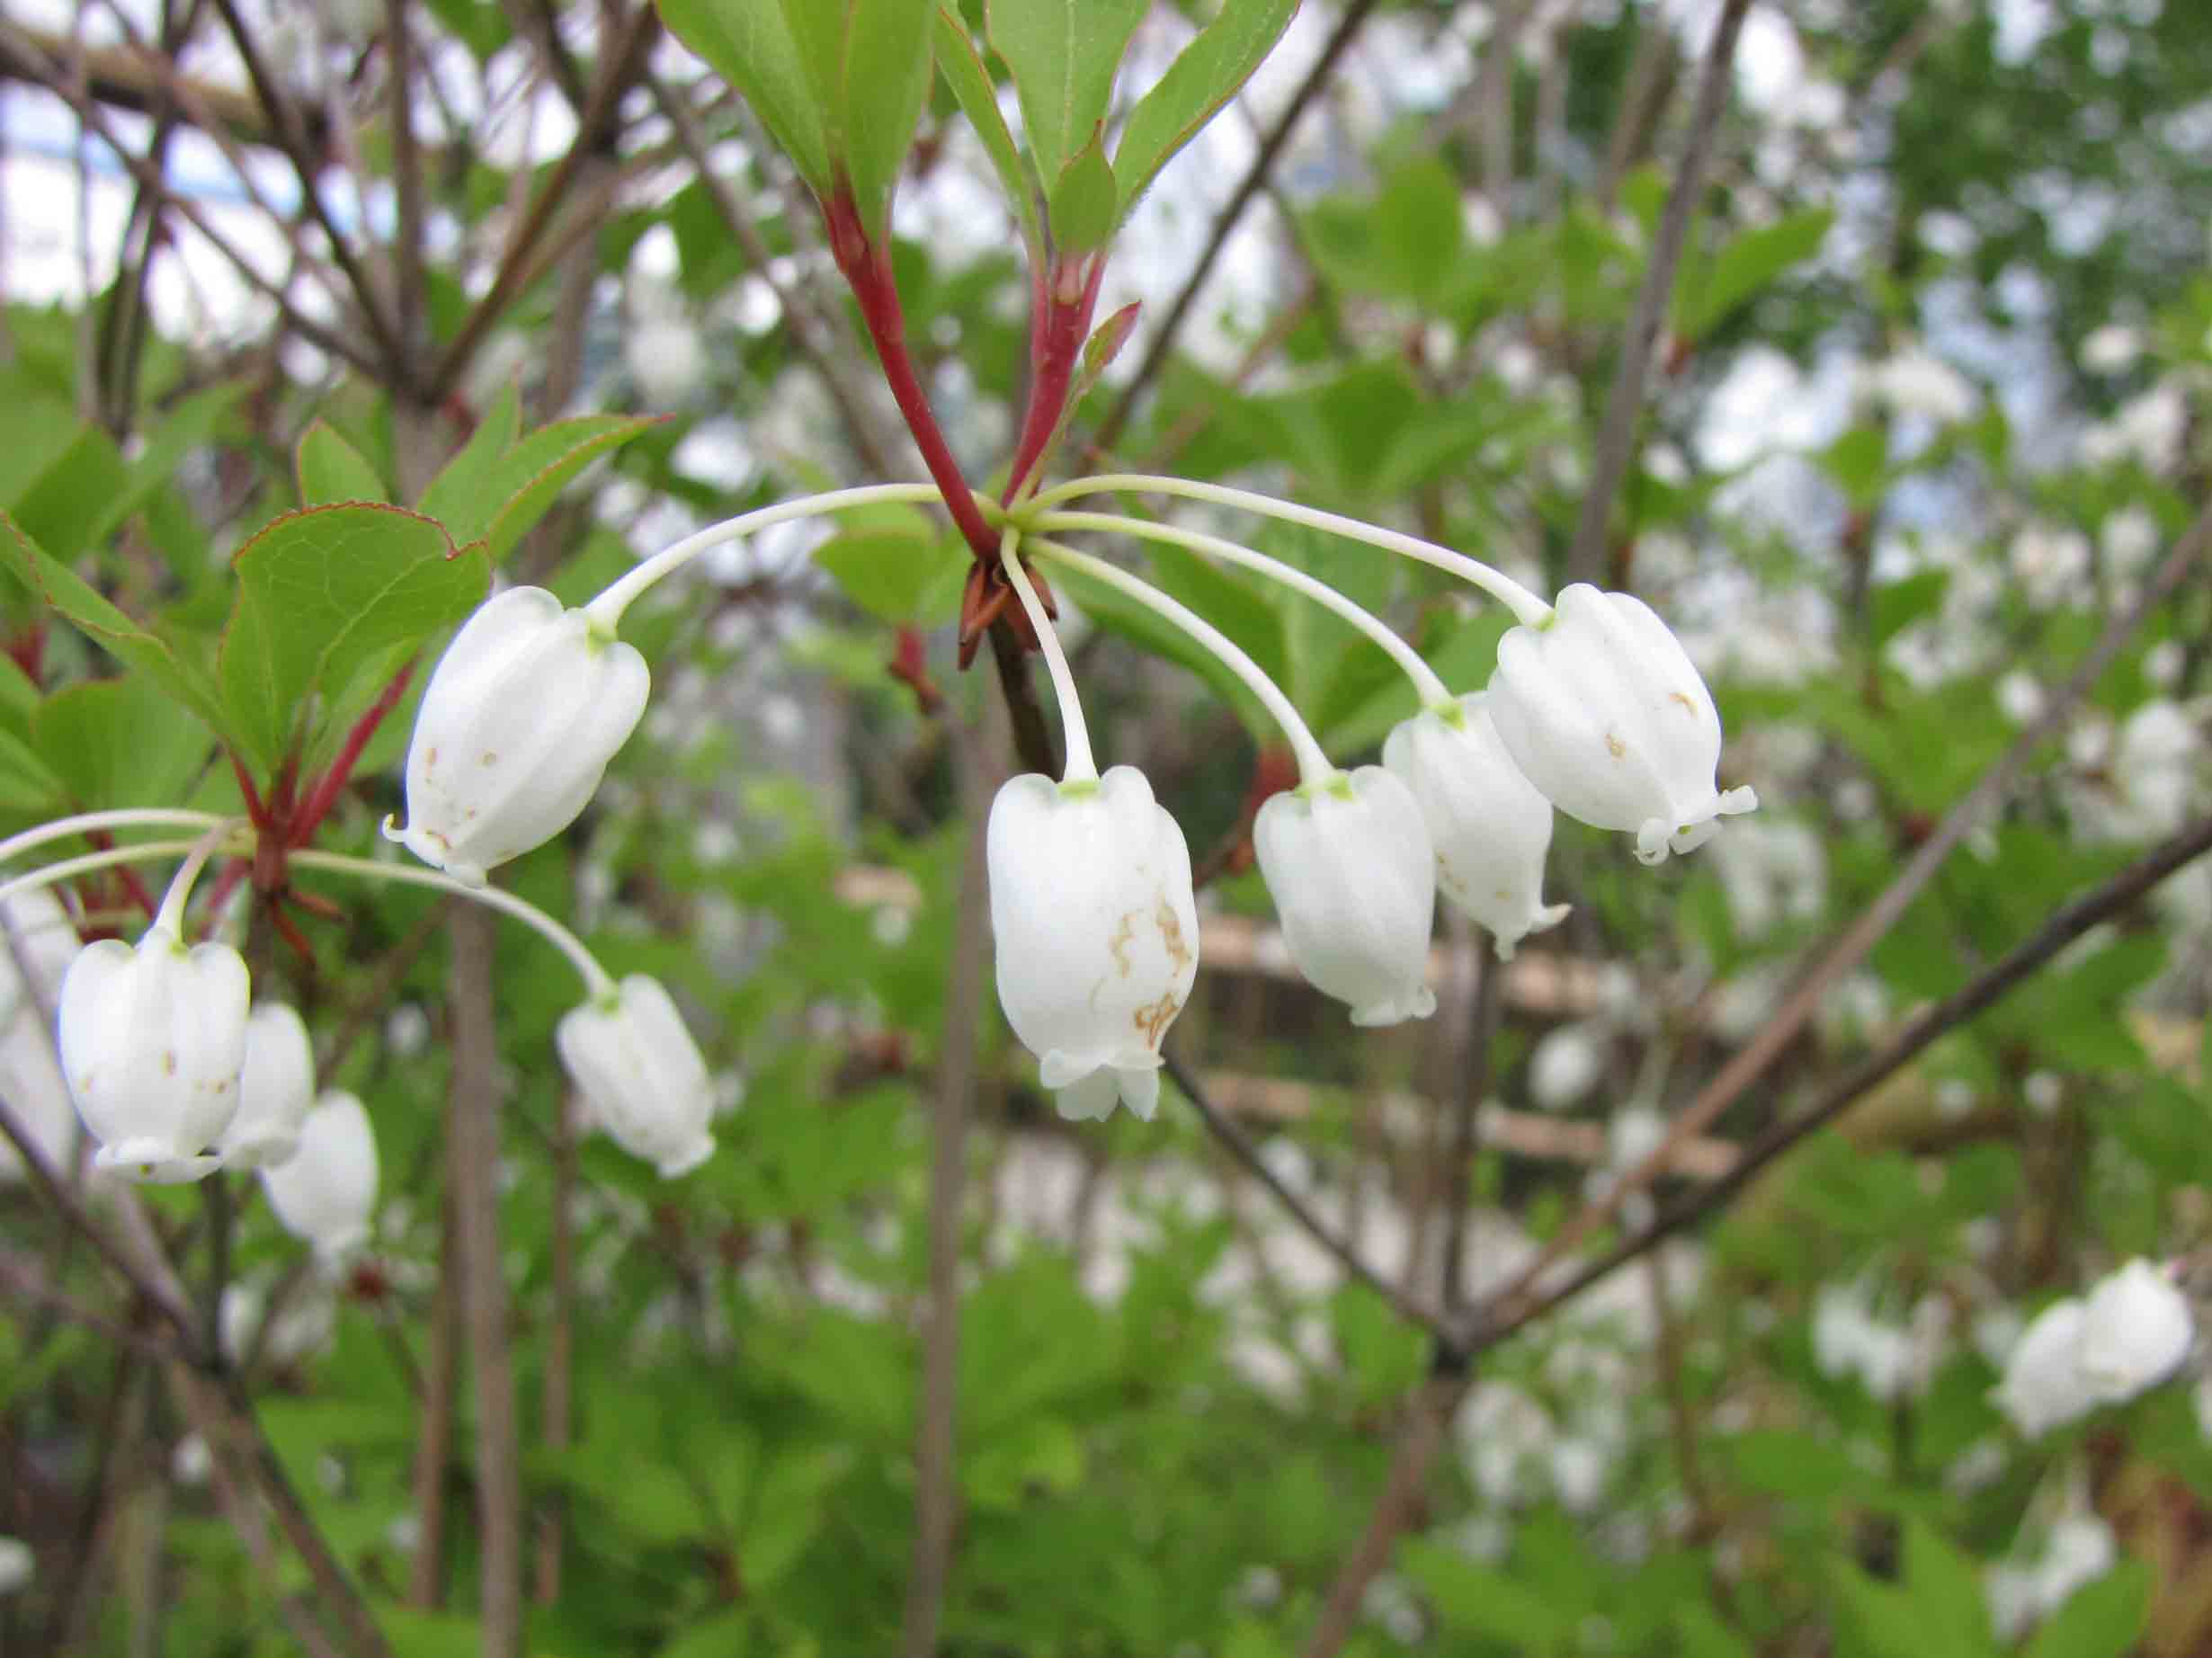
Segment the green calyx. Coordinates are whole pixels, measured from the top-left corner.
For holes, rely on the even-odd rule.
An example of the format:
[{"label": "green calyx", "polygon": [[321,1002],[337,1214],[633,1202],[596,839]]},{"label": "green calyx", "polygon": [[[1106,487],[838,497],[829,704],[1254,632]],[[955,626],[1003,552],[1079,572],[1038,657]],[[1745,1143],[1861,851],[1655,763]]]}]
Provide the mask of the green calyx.
[{"label": "green calyx", "polygon": [[1087,798],[1096,795],[1102,788],[1100,780],[1095,777],[1084,778],[1072,778],[1062,780],[1057,786],[1058,794],[1064,800],[1076,800]]}]

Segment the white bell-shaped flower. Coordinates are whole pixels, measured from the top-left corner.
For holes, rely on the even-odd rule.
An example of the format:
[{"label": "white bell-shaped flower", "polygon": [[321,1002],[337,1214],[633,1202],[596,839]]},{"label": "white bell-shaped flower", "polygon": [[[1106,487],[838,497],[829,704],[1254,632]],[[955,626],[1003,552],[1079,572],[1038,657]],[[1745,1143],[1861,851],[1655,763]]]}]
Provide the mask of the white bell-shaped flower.
[{"label": "white bell-shaped flower", "polygon": [[297,1147],[301,1124],[314,1102],[316,1091],[314,1060],[309,1036],[299,1013],[286,1003],[263,1002],[254,1004],[247,1019],[245,1055],[240,1075],[238,1109],[217,1147],[226,1167],[246,1169],[273,1166],[290,1160]]},{"label": "white bell-shaped flower", "polygon": [[361,1099],[348,1092],[326,1092],[299,1122],[295,1154],[280,1164],[261,1168],[258,1176],[275,1216],[287,1232],[310,1244],[327,1261],[345,1256],[367,1243],[379,1186],[379,1161],[371,1123]]},{"label": "white bell-shaped flower", "polygon": [[999,1000],[1014,1033],[1039,1060],[1040,1076],[1064,1118],[1105,1119],[1119,1101],[1147,1121],[1156,1110],[1161,1040],[1189,997],[1196,975],[1199,939],[1191,864],[1185,838],[1139,770],[1116,765],[1099,777],[1057,784],[1039,774],[1009,779],[994,801],[987,829],[987,864]]},{"label": "white bell-shaped flower", "polygon": [[638,652],[542,589],[523,586],[500,593],[480,608],[459,630],[441,659],[424,694],[405,769],[408,822],[403,831],[388,819],[384,832],[429,863],[468,883],[480,885],[487,869],[546,842],[577,818],[644,712],[649,689],[649,671]]},{"label": "white bell-shaped flower", "polygon": [[1672,633],[1650,608],[1636,598],[1577,583],[1563,591],[1549,621],[1515,627],[1502,638],[1488,704],[1497,731],[1518,769],[1560,810],[1596,827],[1636,833],[1637,858],[1649,864],[1696,848],[1717,832],[1719,817],[1755,810],[1757,795],[1749,787],[1718,792],[1716,776],[1723,740],[1719,718],[1702,678]]},{"label": "white bell-shaped flower", "polygon": [[2080,1361],[2085,1308],[2079,1297],[2065,1297],[2048,1306],[2025,1328],[2006,1359],[2000,1385],[1991,1394],[1992,1401],[2024,1435],[2032,1438],[2085,1415],[2097,1402]]},{"label": "white bell-shaped flower", "polygon": [[205,942],[186,949],[174,932],[157,923],[134,948],[117,940],[101,940],[82,949],[68,970],[58,998],[58,1042],[64,1074],[85,1127],[101,1145],[94,1164],[141,1181],[195,1181],[218,1165],[211,1150],[236,1111],[249,1000],[249,973],[238,952],[225,943]]},{"label": "white bell-shaped flower", "polygon": [[562,1016],[555,1038],[560,1058],[595,1119],[627,1152],[654,1163],[663,1178],[675,1178],[701,1164],[716,1149],[709,1127],[715,1094],[706,1063],[666,988],[647,975],[631,975],[622,979],[613,998],[590,1001]]},{"label": "white bell-shaped flower", "polygon": [[1542,902],[1544,867],[1553,829],[1552,803],[1521,774],[1496,733],[1482,692],[1463,696],[1449,710],[1425,710],[1391,730],[1383,748],[1383,764],[1412,789],[1434,846],[1438,891],[1492,932],[1499,958],[1511,959],[1521,939],[1559,923],[1570,906]]},{"label": "white bell-shaped flower", "polygon": [[2095,1285],[2086,1297],[2080,1333],[2080,1365],[2087,1386],[2100,1404],[2122,1404],[2172,1375],[2189,1353],[2194,1336],[2193,1321],[2187,1298],[2161,1267],[2136,1258]]},{"label": "white bell-shaped flower", "polygon": [[1303,976],[1323,992],[1350,1004],[1354,1025],[1387,1025],[1432,1013],[1436,1001],[1425,980],[1434,909],[1436,856],[1415,796],[1398,777],[1378,766],[1366,766],[1319,786],[1276,794],[1261,806],[1252,835],[1262,877],[1276,905],[1291,958]]}]

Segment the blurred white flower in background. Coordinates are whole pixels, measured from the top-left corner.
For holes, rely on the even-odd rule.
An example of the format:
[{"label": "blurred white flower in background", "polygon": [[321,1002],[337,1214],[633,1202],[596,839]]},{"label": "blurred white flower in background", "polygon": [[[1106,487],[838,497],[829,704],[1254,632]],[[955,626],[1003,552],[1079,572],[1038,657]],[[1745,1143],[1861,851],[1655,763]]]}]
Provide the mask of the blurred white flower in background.
[{"label": "blurred white flower in background", "polygon": [[1859,385],[1864,394],[1898,414],[1920,415],[1943,424],[1967,419],[1978,406],[1979,394],[1971,382],[1952,366],[1916,344],[1880,362],[1861,368]]},{"label": "blurred white flower in background", "polygon": [[2109,1572],[2118,1560],[2118,1547],[2109,1525],[2092,1511],[2074,1511],[2055,1523],[2045,1540],[2042,1553],[2033,1559],[1994,1566],[1986,1573],[1985,1589],[1993,1627],[2000,1641],[2013,1642],[2065,1604],[2078,1590]]},{"label": "blurred white flower in background", "polygon": [[22,1589],[31,1581],[34,1572],[34,1556],[29,1546],[14,1537],[0,1536],[0,1596],[10,1595]]},{"label": "blurred white flower in background", "polygon": [[2008,551],[2011,572],[2022,586],[2030,603],[2047,609],[2081,598],[2091,566],[2091,549],[2087,538],[2078,530],[2038,522],[2027,525],[2014,536]]},{"label": "blurred white flower in background", "polygon": [[2025,1436],[2032,1438],[2084,1416],[2100,1405],[2124,1404],[2172,1376],[2186,1357],[2194,1340],[2193,1320],[2187,1300],[2164,1270],[2140,1259],[2130,1261],[2093,1287],[2085,1298],[2069,1297],[2052,1303],[2028,1325],[2005,1356],[2002,1377],[1991,1399]]},{"label": "blurred white flower in background", "polygon": [[2141,353],[2143,343],[2140,330],[2127,325],[2109,322],[2092,330],[2082,342],[2078,360],[2085,371],[2108,375],[2124,372],[2135,364]]},{"label": "blurred white flower in background", "polygon": [[1578,1103],[1590,1094],[1605,1073],[1607,1032],[1598,1020],[1585,1020],[1556,1028],[1540,1039],[1530,1055],[1528,1083],[1530,1100],[1541,1109],[1559,1111]]}]

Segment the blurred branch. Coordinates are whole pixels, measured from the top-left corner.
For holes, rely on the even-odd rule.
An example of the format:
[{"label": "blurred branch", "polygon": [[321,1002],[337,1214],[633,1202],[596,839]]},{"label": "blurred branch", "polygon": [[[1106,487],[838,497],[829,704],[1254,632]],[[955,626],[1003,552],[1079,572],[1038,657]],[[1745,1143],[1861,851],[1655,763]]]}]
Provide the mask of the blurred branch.
[{"label": "blurred branch", "polygon": [[[158,114],[165,95],[165,84],[174,73],[174,65],[156,62],[132,46],[85,44],[80,50],[87,96],[102,105],[147,115]],[[242,141],[270,148],[281,147],[264,103],[250,93],[194,78],[190,81],[194,95],[221,131]],[[60,60],[74,49],[65,38],[33,27],[15,26],[0,36],[0,77],[55,90],[47,63]],[[293,107],[311,145],[319,147],[321,141],[315,113]]]},{"label": "blurred branch", "polygon": [[1305,1199],[1285,1183],[1260,1154],[1255,1145],[1212,1100],[1201,1081],[1173,1050],[1163,1050],[1163,1062],[1167,1074],[1196,1110],[1206,1128],[1279,1202],[1300,1228],[1343,1267],[1349,1275],[1383,1298],[1400,1317],[1445,1341],[1450,1329],[1438,1310],[1394,1284],[1362,1259],[1355,1249],[1312,1208]]},{"label": "blurred branch", "polygon": [[486,1658],[517,1658],[522,1636],[522,1498],[518,1429],[498,1217],[498,1053],[493,981],[495,939],[493,914],[476,905],[456,906],[450,926],[452,960],[449,991],[452,1063],[447,1127],[448,1170],[459,1258],[464,1323],[475,1383],[480,1615]]},{"label": "blurred branch", "polygon": [[1188,278],[1155,328],[1144,358],[1102,421],[1091,442],[1097,450],[1110,450],[1128,423],[1138,399],[1163,370],[1185,319],[1245,210],[1261,190],[1295,127],[1374,9],[1375,0],[1351,0],[1316,61],[1291,96],[1231,196],[1216,215],[1209,238]]},{"label": "blurred branch", "polygon": [[[574,1216],[577,1159],[578,1100],[572,1090],[562,1090],[553,1139],[554,1181],[552,1200],[550,1285],[552,1316],[545,1359],[540,1403],[542,1442],[549,1452],[563,1452],[571,1442],[574,1324],[576,1297]],[[560,1595],[565,1500],[557,1492],[548,1498],[539,1518],[533,1597],[540,1604],[554,1604]]]},{"label": "blurred branch", "polygon": [[944,1010],[943,1040],[937,1061],[928,1232],[929,1289],[923,1334],[923,1393],[917,1417],[914,1543],[904,1609],[902,1650],[907,1658],[931,1658],[934,1654],[959,1518],[956,1453],[961,1218],[965,1200],[967,1135],[977,1080],[985,974],[989,943],[986,833],[990,803],[997,783],[998,724],[986,699],[981,726],[953,725],[950,734],[968,842],[961,868]]},{"label": "blurred branch", "polygon": [[456,1259],[453,1210],[450,1192],[442,1206],[441,1240],[438,1257],[444,1269],[438,1273],[429,1313],[428,1351],[423,1368],[422,1405],[411,1468],[411,1493],[418,1532],[409,1570],[406,1603],[419,1609],[433,1610],[442,1603],[444,1590],[447,1479],[452,1455],[459,1338],[460,1284],[451,1267]]},{"label": "blurred branch", "polygon": [[1569,581],[1596,581],[1601,576],[1612,504],[1625,476],[1632,452],[1653,352],[1670,304],[1690,223],[1700,199],[1717,125],[1727,102],[1735,49],[1750,0],[1725,0],[1702,67],[1685,151],[1667,200],[1621,350],[1567,566]]},{"label": "blurred branch", "polygon": [[1585,1291],[1618,1268],[1645,1254],[1666,1238],[1727,1206],[1756,1173],[1895,1073],[1943,1034],[1985,1011],[2090,930],[2125,911],[2163,880],[2212,849],[2212,816],[2191,824],[2101,886],[2056,910],[2030,938],[1953,994],[1919,1012],[1885,1047],[1863,1059],[1818,1095],[1814,1103],[1769,1128],[1746,1145],[1735,1168],[1708,1187],[1677,1200],[1644,1228],[1541,1296],[1476,1327],[1467,1342],[1469,1354],[1479,1353]]},{"label": "blurred branch", "polygon": [[[2052,694],[2044,710],[1952,809],[1891,884],[1834,942],[1756,1036],[1727,1062],[1688,1109],[1672,1120],[1663,1143],[1569,1220],[1521,1273],[1488,1300],[1478,1321],[1484,1328],[1504,1319],[1521,1323],[1516,1306],[1546,1272],[1615,1214],[1628,1194],[1646,1189],[1669,1164],[1679,1144],[1706,1128],[1767,1071],[1810,1018],[1825,992],[1860,962],[1905,912],[1962,840],[1982,825],[2026,771],[2038,751],[2056,735],[2142,623],[2200,566],[2212,548],[2212,509],[2208,509],[2175,545],[2131,609],[2114,618],[2065,684]],[[1741,1164],[1728,1178],[1740,1179]]]},{"label": "blurred branch", "polygon": [[1398,1443],[1381,1493],[1357,1544],[1338,1570],[1313,1632],[1302,1651],[1302,1658],[1330,1658],[1341,1648],[1358,1621],[1367,1586],[1382,1571],[1399,1534],[1414,1524],[1420,1514],[1422,1491],[1465,1384],[1458,1373],[1431,1375],[1417,1386],[1409,1398]]},{"label": "blurred branch", "polygon": [[1457,1315],[1463,1306],[1466,1240],[1472,1199],[1472,1164],[1476,1150],[1478,1119],[1491,1081],[1492,1050],[1499,1023],[1503,965],[1494,954],[1490,932],[1477,923],[1471,928],[1476,980],[1472,996],[1466,999],[1462,1057],[1464,1074],[1447,1157],[1446,1222],[1441,1270],[1440,1299],[1447,1316]]}]

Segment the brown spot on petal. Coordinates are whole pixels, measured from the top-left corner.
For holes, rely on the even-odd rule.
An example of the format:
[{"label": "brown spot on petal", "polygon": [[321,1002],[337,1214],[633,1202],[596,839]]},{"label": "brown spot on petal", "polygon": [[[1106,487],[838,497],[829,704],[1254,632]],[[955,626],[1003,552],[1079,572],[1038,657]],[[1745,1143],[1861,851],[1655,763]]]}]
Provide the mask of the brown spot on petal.
[{"label": "brown spot on petal", "polygon": [[1686,713],[1695,718],[1697,710],[1695,703],[1686,693],[1676,691],[1669,694],[1668,700],[1681,705]]},{"label": "brown spot on petal", "polygon": [[174,1076],[178,1068],[177,1057],[174,1050],[165,1051],[162,1056],[162,1064],[164,1075]]},{"label": "brown spot on petal", "polygon": [[1134,939],[1134,925],[1137,911],[1129,911],[1120,918],[1116,933],[1108,940],[1108,947],[1113,957],[1119,975],[1126,979],[1134,970],[1127,951]]},{"label": "brown spot on petal", "polygon": [[1627,752],[1627,746],[1616,735],[1609,731],[1605,735],[1605,744],[1610,755],[1616,760],[1625,758]]},{"label": "brown spot on petal", "polygon": [[1132,1017],[1135,1028],[1144,1036],[1149,1047],[1157,1050],[1166,1029],[1180,1012],[1182,1003],[1171,992],[1164,994],[1155,1003],[1136,1010]]},{"label": "brown spot on petal", "polygon": [[496,753],[493,751],[486,751],[481,757],[481,764],[486,767],[494,766],[497,762],[498,757]]},{"label": "brown spot on petal", "polygon": [[1192,961],[1192,957],[1183,937],[1181,922],[1170,902],[1163,895],[1158,905],[1155,919],[1164,946],[1171,959],[1173,971],[1179,973]]}]

